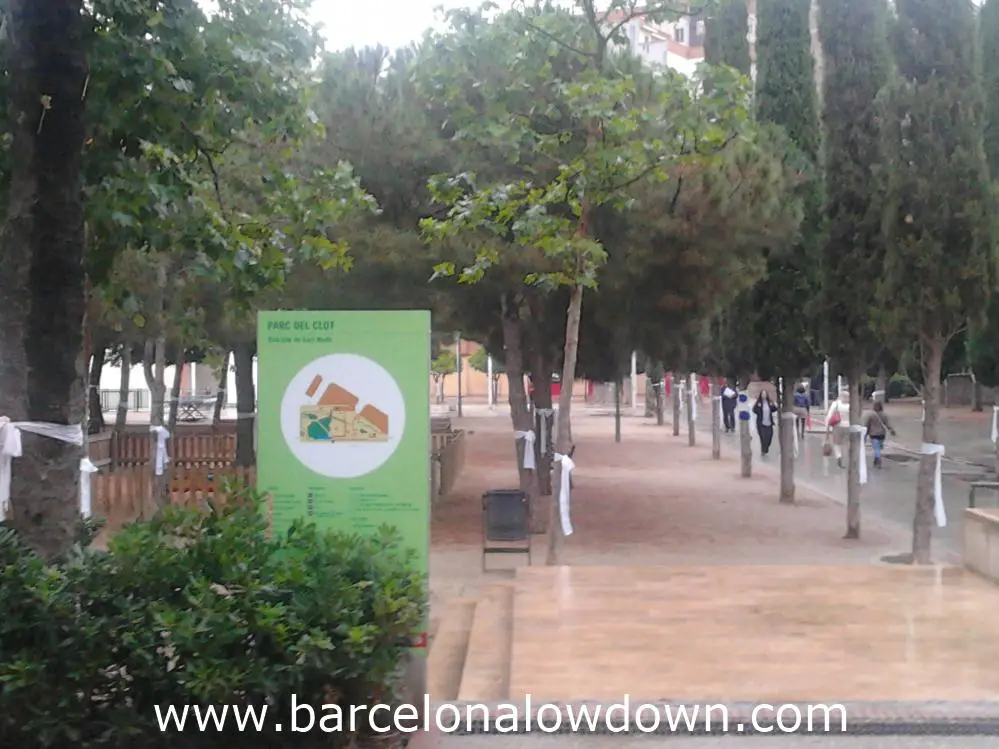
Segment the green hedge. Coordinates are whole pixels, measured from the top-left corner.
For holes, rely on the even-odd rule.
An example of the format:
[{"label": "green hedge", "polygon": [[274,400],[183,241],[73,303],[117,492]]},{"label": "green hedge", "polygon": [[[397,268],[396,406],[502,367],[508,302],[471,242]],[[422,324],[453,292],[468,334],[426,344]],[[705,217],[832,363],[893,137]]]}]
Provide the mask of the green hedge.
[{"label": "green hedge", "polygon": [[59,565],[48,565],[27,550],[11,531],[0,528],[0,747],[133,747],[146,749],[212,746],[273,747],[337,746],[347,737],[280,734],[162,733],[154,707],[158,705],[269,705],[273,723],[286,716],[291,695],[317,706],[334,702],[343,706],[392,699],[405,652],[402,643],[420,627],[424,613],[425,583],[408,558],[396,552],[396,537],[387,529],[375,538],[318,532],[314,526],[298,525],[282,538],[269,539],[257,498],[245,497],[223,509],[182,510],[172,507],[153,520],[129,526],[114,537],[108,552],[78,551]]}]

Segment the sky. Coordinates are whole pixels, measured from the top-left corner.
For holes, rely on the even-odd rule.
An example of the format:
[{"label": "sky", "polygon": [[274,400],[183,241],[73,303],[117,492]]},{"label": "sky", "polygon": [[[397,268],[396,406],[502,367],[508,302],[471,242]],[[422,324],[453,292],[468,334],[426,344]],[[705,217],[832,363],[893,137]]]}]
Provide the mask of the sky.
[{"label": "sky", "polygon": [[359,47],[381,45],[391,48],[401,47],[419,39],[425,30],[440,23],[434,8],[441,6],[448,8],[478,6],[479,0],[351,0],[314,0],[312,15],[313,21],[323,26],[323,33],[330,51],[354,46]]}]

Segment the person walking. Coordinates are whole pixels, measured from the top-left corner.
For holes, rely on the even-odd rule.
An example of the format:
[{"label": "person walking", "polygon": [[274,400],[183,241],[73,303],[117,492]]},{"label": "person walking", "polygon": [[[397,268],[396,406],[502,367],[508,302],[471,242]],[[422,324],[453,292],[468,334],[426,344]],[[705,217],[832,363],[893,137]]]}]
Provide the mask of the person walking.
[{"label": "person walking", "polygon": [[735,414],[738,401],[738,393],[727,383],[721,393],[721,401],[724,427],[726,432],[735,432],[736,426],[736,419]]},{"label": "person walking", "polygon": [[756,424],[761,446],[761,456],[767,456],[773,439],[775,422],[778,411],[776,404],[771,401],[768,391],[762,390],[758,396],[753,409],[756,419]]},{"label": "person walking", "polygon": [[[831,444],[831,450],[837,460],[837,464],[840,468],[844,468],[843,459],[843,445],[848,434],[849,418],[849,402],[850,394],[849,390],[841,390],[838,399],[832,402],[826,415],[826,435],[827,445]],[[823,454],[828,454],[826,447]]]},{"label": "person walking", "polygon": [[793,412],[795,416],[795,426],[799,433],[799,437],[803,440],[805,436],[806,427],[810,414],[810,399],[803,384],[799,384],[794,395],[793,402]]},{"label": "person walking", "polygon": [[874,456],[874,467],[882,468],[882,456],[885,439],[889,432],[893,437],[897,434],[892,427],[884,410],[883,403],[879,400],[875,400],[871,414],[867,417],[865,425],[866,429],[866,436],[871,440]]}]

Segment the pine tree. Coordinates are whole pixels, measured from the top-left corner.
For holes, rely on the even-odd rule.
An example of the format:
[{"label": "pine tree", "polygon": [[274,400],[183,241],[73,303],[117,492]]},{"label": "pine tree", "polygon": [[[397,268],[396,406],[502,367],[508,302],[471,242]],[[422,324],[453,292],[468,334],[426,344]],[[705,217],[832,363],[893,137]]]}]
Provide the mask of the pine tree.
[{"label": "pine tree", "polygon": [[[804,220],[799,241],[788,246],[771,248],[768,256],[766,277],[750,294],[754,327],[752,337],[756,367],[760,375],[781,377],[784,384],[782,399],[785,412],[790,413],[794,381],[815,362],[817,337],[813,308],[817,291],[817,254],[820,231],[821,188],[817,170],[820,135],[809,22],[810,0],[757,0],[757,69],[756,112],[758,121],[781,127],[791,141],[790,152],[799,160],[802,183],[799,188],[804,206]],[[781,502],[794,502],[794,476],[791,431],[781,428]]]},{"label": "pine tree", "polygon": [[711,65],[727,65],[749,76],[751,71],[751,60],[749,40],[748,8],[746,0],[726,0],[720,4],[714,16],[707,19],[705,26],[705,61]]},{"label": "pine tree", "polygon": [[[882,201],[873,175],[879,156],[879,135],[876,112],[876,97],[889,80],[891,60],[887,39],[887,0],[826,0],[820,4],[819,31],[824,56],[823,95],[826,241],[821,261],[822,275],[823,340],[826,353],[846,371],[853,391],[850,401],[850,423],[860,422],[862,406],[859,388],[862,373],[878,355],[884,341],[877,328],[880,283],[884,258],[884,244],[881,229]],[[846,538],[860,538],[860,490],[856,451],[861,449],[860,436],[850,439]]]},{"label": "pine tree", "polygon": [[[885,296],[891,299],[894,327],[920,343],[925,408],[923,443],[937,445],[942,361],[947,342],[985,308],[993,284],[994,248],[990,218],[990,191],[982,128],[984,106],[974,10],[968,0],[896,0],[897,22],[893,40],[898,75],[881,96],[882,142],[887,203],[884,222],[886,239]],[[915,563],[930,562],[936,455],[924,454],[920,463],[912,550]]]}]

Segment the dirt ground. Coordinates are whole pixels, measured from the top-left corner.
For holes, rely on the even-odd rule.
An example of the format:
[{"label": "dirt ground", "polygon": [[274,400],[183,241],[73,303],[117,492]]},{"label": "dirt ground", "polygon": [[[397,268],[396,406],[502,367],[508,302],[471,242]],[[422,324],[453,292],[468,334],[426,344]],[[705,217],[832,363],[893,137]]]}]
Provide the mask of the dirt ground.
[{"label": "dirt ground", "polygon": [[[689,448],[685,431],[673,438],[671,426],[657,427],[654,421],[634,416],[623,419],[622,443],[614,443],[614,416],[579,405],[574,409],[573,434],[576,445],[572,516],[575,533],[564,542],[564,565],[780,564],[867,564],[910,543],[893,529],[866,518],[863,540],[844,541],[845,513],[843,506],[800,489],[795,506],[779,505],[776,472],[759,472],[750,479],[740,478],[738,455],[723,453],[721,460],[711,459],[710,434],[700,435],[699,444]],[[511,424],[506,413],[455,420],[455,425],[468,433],[466,465],[454,491],[433,508],[431,564],[431,630],[435,627],[443,603],[452,596],[474,595],[483,583],[511,576],[515,567],[527,562],[521,555],[495,555],[489,558],[490,572],[481,573],[481,494],[487,490],[517,487]],[[544,564],[544,536],[534,536],[535,564]]]}]

